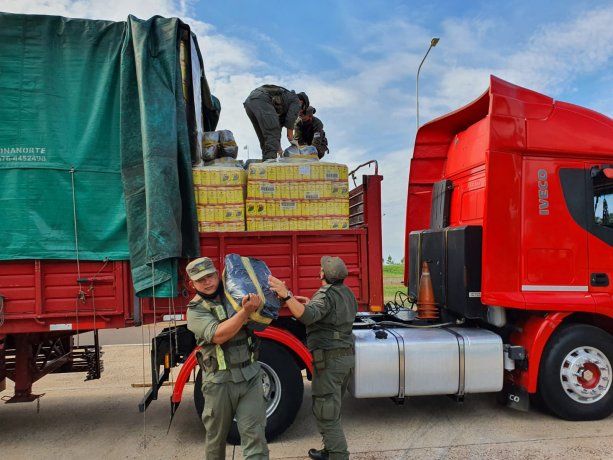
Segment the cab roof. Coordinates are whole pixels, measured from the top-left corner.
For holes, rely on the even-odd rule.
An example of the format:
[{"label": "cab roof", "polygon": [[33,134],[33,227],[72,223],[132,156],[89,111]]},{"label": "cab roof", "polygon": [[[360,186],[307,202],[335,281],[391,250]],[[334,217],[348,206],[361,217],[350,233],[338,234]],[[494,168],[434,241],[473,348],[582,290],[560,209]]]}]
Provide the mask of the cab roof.
[{"label": "cab roof", "polygon": [[[422,126],[417,133],[413,158],[418,158],[425,153],[423,147],[433,143],[448,142],[455,135],[485,117],[490,117],[491,132],[490,149],[508,149],[511,133],[513,140],[513,151],[554,152],[560,155],[568,154],[575,157],[579,154],[613,156],[613,119],[600,113],[577,105],[555,100],[548,96],[513,84],[491,75],[489,88],[476,100],[457,110],[433,120]],[[515,127],[512,134],[507,128]]]}]

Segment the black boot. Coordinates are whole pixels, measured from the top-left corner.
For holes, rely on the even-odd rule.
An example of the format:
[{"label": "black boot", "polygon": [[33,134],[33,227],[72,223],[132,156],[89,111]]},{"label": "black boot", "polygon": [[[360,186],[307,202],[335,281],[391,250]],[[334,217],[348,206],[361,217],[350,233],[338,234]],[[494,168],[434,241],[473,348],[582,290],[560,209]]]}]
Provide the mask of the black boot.
[{"label": "black boot", "polygon": [[327,451],[324,449],[319,450],[315,449],[309,449],[308,454],[311,459],[316,460],[328,460],[329,456]]}]

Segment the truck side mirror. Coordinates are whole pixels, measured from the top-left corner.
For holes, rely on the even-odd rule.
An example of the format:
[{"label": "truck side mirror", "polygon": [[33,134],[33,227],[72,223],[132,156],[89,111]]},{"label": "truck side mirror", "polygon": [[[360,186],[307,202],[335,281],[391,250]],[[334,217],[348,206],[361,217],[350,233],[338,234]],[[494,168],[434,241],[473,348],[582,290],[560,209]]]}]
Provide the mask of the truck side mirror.
[{"label": "truck side mirror", "polygon": [[613,179],[613,168],[609,167],[605,168],[603,170],[604,175],[609,179]]}]

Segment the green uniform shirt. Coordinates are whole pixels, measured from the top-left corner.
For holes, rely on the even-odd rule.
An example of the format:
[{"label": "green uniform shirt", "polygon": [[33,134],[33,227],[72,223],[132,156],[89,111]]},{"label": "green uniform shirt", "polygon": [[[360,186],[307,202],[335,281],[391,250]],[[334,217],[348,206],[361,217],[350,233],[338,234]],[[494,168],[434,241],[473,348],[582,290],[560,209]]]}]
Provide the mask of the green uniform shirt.
[{"label": "green uniform shirt", "polygon": [[297,118],[294,127],[294,138],[298,143],[300,145],[311,145],[317,149],[319,158],[322,158],[328,150],[328,142],[323,128],[323,124],[319,118],[313,116],[312,121],[308,122],[303,121],[300,117]]},{"label": "green uniform shirt", "polygon": [[352,292],[345,284],[326,285],[321,287],[306,306],[303,314],[299,319],[306,327],[308,348],[312,351],[316,349],[330,350],[340,348],[347,348],[353,346],[352,328],[358,308],[358,303]]},{"label": "green uniform shirt", "polygon": [[[203,382],[211,382],[218,383],[230,381],[237,383],[249,380],[260,372],[260,363],[256,360],[243,368],[230,368],[231,363],[242,363],[251,359],[252,355],[247,342],[249,335],[244,327],[228,342],[222,346],[214,344],[212,340],[220,323],[227,319],[225,309],[220,300],[206,300],[197,295],[188,305],[187,316],[187,328],[194,333],[197,344],[203,348],[200,352],[205,359],[209,356],[218,357],[218,353],[222,353],[228,369],[211,372],[203,369]],[[232,342],[238,343],[233,346]],[[218,366],[220,365],[218,358]]]},{"label": "green uniform shirt", "polygon": [[[319,137],[323,135],[323,124],[319,118],[313,116],[311,123],[303,121],[299,116],[296,120],[294,127],[294,139],[296,139],[300,145],[315,145]],[[313,138],[318,132],[319,134],[318,138]]]}]

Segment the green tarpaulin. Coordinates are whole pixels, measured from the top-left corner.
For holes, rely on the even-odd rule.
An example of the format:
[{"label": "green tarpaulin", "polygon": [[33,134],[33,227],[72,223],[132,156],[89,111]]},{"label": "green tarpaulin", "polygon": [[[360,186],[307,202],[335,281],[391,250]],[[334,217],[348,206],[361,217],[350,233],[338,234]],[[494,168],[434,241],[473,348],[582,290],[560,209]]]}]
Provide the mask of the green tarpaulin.
[{"label": "green tarpaulin", "polygon": [[[135,289],[141,295],[151,295],[154,283],[156,296],[170,296],[176,279],[178,258],[198,256],[198,236],[192,188],[190,138],[193,128],[188,126],[188,111],[182,89],[179,44],[187,29],[179,20],[157,17],[144,21],[131,17],[125,22],[96,21],[47,16],[0,14],[0,210],[0,260],[41,258],[46,259],[114,260],[130,258]],[[210,129],[216,122],[213,101],[202,73],[202,81],[193,87],[202,88],[203,129]]]}]

